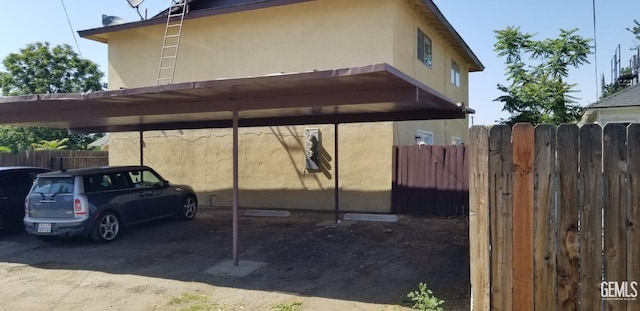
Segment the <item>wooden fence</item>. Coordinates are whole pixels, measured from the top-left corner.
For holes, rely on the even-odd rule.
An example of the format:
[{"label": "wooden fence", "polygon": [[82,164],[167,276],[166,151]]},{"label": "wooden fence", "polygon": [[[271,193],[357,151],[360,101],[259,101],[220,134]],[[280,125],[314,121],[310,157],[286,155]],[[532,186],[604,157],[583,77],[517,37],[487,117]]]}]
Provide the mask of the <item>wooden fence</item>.
[{"label": "wooden fence", "polygon": [[107,151],[62,150],[51,150],[35,151],[31,150],[15,154],[9,153],[0,153],[0,166],[31,166],[47,168],[54,170],[97,166],[105,166],[109,164]]},{"label": "wooden fence", "polygon": [[472,310],[623,310],[627,311],[640,310],[640,182],[640,124],[632,124],[628,128],[621,124],[609,124],[603,129],[598,125],[562,125],[557,128],[550,125],[517,124],[512,129],[506,126],[473,127],[470,132],[470,242],[472,301]]},{"label": "wooden fence", "polygon": [[468,164],[465,146],[461,145],[432,146],[427,145],[394,146],[392,190],[392,212],[397,213],[404,213],[434,215],[439,216],[459,216],[468,214]]}]

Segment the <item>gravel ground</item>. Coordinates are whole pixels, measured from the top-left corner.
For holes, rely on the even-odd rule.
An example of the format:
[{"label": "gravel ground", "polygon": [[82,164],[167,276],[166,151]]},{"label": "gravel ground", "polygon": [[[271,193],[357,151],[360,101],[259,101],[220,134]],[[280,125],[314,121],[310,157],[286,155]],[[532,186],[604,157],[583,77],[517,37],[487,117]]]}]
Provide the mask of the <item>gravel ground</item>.
[{"label": "gravel ground", "polygon": [[437,297],[445,300],[445,310],[468,310],[470,292],[469,277],[468,220],[464,218],[427,218],[400,215],[398,223],[358,222],[344,222],[334,226],[332,213],[292,211],[289,218],[240,217],[239,259],[267,263],[264,267],[244,277],[220,276],[203,272],[232,256],[231,214],[229,210],[202,208],[194,221],[185,222],[170,220],[128,229],[117,241],[109,244],[95,244],[84,238],[63,239],[45,243],[21,232],[8,232],[0,236],[0,299],[3,310],[183,310],[190,307],[194,310],[268,310],[276,306],[298,305],[301,310],[409,310],[410,303],[405,296],[424,281]]}]

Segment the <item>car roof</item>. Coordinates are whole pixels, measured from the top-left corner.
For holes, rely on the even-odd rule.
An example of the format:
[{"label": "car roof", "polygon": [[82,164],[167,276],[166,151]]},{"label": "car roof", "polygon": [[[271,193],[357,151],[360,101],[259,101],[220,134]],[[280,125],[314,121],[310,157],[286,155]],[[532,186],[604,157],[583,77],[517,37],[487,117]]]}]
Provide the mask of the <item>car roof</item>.
[{"label": "car roof", "polygon": [[40,167],[22,166],[2,166],[4,167],[0,167],[0,171],[21,171],[25,170],[30,171],[50,171],[50,169]]},{"label": "car roof", "polygon": [[46,177],[69,176],[78,176],[109,173],[133,170],[151,170],[151,168],[146,166],[103,166],[101,167],[79,168],[66,170],[56,171],[40,174],[39,177]]}]

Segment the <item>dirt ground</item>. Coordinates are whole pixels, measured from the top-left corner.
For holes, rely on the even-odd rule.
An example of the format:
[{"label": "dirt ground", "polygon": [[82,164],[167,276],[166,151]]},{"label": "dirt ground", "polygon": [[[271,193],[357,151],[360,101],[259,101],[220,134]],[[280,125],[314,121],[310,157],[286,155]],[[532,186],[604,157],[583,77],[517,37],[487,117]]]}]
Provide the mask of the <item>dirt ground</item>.
[{"label": "dirt ground", "polygon": [[301,212],[293,211],[290,218],[240,217],[239,259],[267,263],[264,267],[244,277],[212,275],[204,271],[232,257],[231,211],[201,208],[195,220],[187,222],[169,220],[127,230],[116,242],[102,245],[80,238],[43,242],[21,232],[10,232],[0,236],[0,309],[5,310],[181,310],[190,307],[195,310],[270,310],[275,306],[298,305],[301,310],[409,310],[408,292],[417,289],[418,283],[425,282],[437,297],[445,300],[444,310],[468,310],[470,292],[469,277],[468,220],[461,218],[448,219],[401,216],[397,223],[362,222],[332,224],[333,213]]}]

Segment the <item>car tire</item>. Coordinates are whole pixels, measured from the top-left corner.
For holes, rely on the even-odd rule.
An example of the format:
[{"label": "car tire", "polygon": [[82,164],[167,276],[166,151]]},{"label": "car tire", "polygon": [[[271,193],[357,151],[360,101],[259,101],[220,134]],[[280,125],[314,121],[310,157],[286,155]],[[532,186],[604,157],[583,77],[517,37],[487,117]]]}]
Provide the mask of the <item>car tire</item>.
[{"label": "car tire", "polygon": [[41,235],[36,235],[36,238],[42,241],[46,242],[50,242],[56,240],[57,240],[57,236]]},{"label": "car tire", "polygon": [[197,212],[197,198],[192,195],[188,195],[184,197],[179,217],[183,220],[190,220],[194,218]]},{"label": "car tire", "polygon": [[118,217],[115,213],[110,212],[106,212],[100,216],[98,220],[95,224],[94,228],[91,235],[92,240],[99,243],[107,243],[115,240],[118,235],[120,231],[120,221]]}]

